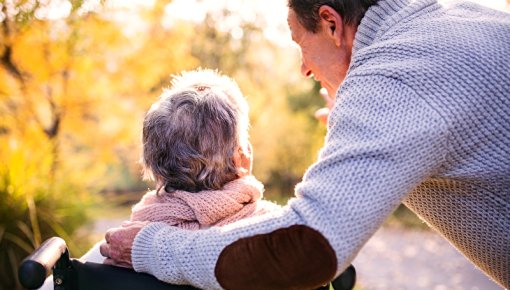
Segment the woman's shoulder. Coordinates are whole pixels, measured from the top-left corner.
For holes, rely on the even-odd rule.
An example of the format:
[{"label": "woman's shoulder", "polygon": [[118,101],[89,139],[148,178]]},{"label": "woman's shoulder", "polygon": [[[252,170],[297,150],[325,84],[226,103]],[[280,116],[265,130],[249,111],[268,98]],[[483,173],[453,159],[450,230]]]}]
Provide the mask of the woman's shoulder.
[{"label": "woman's shoulder", "polygon": [[259,214],[263,214],[279,210],[282,208],[281,206],[275,203],[268,200],[261,199],[256,202],[256,212]]}]

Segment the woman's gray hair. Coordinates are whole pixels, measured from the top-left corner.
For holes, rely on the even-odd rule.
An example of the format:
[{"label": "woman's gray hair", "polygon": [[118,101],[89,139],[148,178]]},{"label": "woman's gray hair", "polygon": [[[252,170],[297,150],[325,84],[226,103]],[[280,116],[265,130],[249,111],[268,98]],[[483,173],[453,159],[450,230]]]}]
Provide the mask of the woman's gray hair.
[{"label": "woman's gray hair", "polygon": [[238,174],[232,158],[239,147],[246,148],[248,141],[248,130],[249,124],[247,103],[238,86],[233,80],[212,70],[196,70],[189,72],[185,72],[175,78],[170,89],[164,91],[159,100],[151,108],[146,115],[143,124],[143,149],[142,162],[144,177],[155,181],[168,192],[179,190],[194,192],[207,189],[220,189],[224,184],[237,178]]}]

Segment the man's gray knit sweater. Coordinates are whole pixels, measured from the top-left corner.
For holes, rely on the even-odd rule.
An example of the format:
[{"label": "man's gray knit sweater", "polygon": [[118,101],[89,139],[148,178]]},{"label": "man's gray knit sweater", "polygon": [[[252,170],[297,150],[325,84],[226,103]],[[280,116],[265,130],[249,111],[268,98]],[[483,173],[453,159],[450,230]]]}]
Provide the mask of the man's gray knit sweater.
[{"label": "man's gray knit sweater", "polygon": [[164,281],[179,284],[190,284],[207,289],[221,288],[214,273],[219,255],[226,246],[241,238],[270,232],[297,224],[306,225],[320,232],[329,242],[336,254],[339,273],[349,265],[364,244],[398,205],[403,202],[456,247],[469,259],[504,287],[510,287],[510,18],[508,14],[487,9],[471,3],[461,3],[443,6],[432,0],[381,0],[367,11],[357,30],[349,71],[338,92],[336,103],[330,115],[325,145],[316,163],[310,167],[295,191],[295,196],[283,210],[264,216],[248,219],[223,227],[216,227],[200,231],[185,231],[156,223],[146,226],[136,237],[132,252],[134,270],[150,273]]}]

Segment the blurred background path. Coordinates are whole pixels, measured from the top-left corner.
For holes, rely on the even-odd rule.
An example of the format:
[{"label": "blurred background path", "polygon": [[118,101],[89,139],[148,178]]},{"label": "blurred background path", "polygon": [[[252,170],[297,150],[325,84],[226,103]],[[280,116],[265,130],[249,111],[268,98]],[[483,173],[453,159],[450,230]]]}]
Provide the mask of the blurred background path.
[{"label": "blurred background path", "polygon": [[445,240],[433,231],[427,230],[405,229],[393,227],[383,227],[373,236],[361,251],[353,263],[358,273],[358,285],[364,290],[475,290],[502,290],[499,286],[477,269],[463,256]]}]

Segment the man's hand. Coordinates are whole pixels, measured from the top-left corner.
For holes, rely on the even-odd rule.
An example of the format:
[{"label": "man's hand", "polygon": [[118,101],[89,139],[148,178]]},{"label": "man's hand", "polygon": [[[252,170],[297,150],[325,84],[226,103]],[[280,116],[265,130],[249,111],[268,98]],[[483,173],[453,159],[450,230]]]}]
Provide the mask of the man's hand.
[{"label": "man's hand", "polygon": [[326,107],[320,109],[315,112],[315,118],[319,120],[322,124],[327,124],[328,117],[331,109],[333,106],[335,102],[335,97],[329,95],[327,90],[325,88],[321,88],[319,92],[320,92],[320,94],[326,102]]},{"label": "man's hand", "polygon": [[100,245],[100,254],[106,257],[104,264],[106,264],[124,267],[132,268],[131,252],[134,239],[138,232],[149,222],[124,222],[120,227],[111,229],[106,232],[105,237],[106,242]]}]

